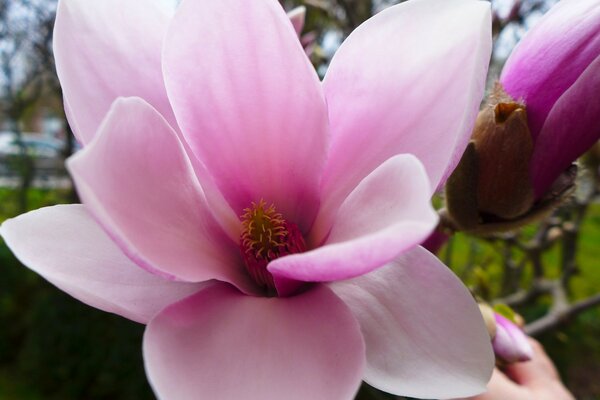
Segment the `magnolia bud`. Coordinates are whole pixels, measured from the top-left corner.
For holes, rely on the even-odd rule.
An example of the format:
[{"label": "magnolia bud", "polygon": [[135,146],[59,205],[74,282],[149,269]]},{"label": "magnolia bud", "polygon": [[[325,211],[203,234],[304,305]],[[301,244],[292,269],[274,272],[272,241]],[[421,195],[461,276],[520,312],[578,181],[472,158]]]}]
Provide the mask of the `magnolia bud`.
[{"label": "magnolia bud", "polygon": [[534,149],[534,144],[528,126],[527,111],[525,105],[515,100],[504,92],[501,85],[497,84],[486,105],[478,115],[472,138],[455,170],[446,183],[446,215],[451,222],[452,228],[469,232],[482,234],[515,229],[545,217],[566,199],[574,191],[577,169],[574,165],[562,173],[555,181],[542,198],[535,200],[531,175]]},{"label": "magnolia bud", "polygon": [[[500,79],[503,90],[498,86],[477,119],[471,146],[456,170],[458,177],[453,187],[447,189],[447,212],[453,228],[479,233],[486,233],[514,229],[544,217],[565,200],[574,190],[577,171],[572,163],[600,139],[600,125],[597,120],[600,113],[600,7],[599,0],[559,1],[524,37],[506,60]],[[475,211],[466,209],[475,206]]]},{"label": "magnolia bud", "polygon": [[506,91],[514,98],[522,100],[527,107],[527,118],[534,144],[530,173],[536,200],[543,198],[556,180],[570,165],[600,138],[600,125],[597,120],[600,113],[600,19],[600,3],[596,0],[559,1],[522,39],[506,61],[500,80]]},{"label": "magnolia bud", "polygon": [[291,22],[299,38],[301,35],[302,31],[304,27],[306,15],[306,7],[300,6],[288,11],[287,15]]},{"label": "magnolia bud", "polygon": [[533,206],[533,191],[529,175],[529,169],[533,148],[533,142],[527,124],[527,117],[524,105],[515,101],[503,92],[500,85],[496,85],[488,105],[479,113],[472,136],[478,161],[477,198],[478,208],[480,212],[492,214],[503,219],[512,219],[524,214]]},{"label": "magnolia bud", "polygon": [[299,6],[287,12],[287,15],[300,41],[302,46],[305,50],[306,54],[310,57],[315,51],[317,46],[317,41],[318,37],[317,33],[313,31],[301,34],[305,27],[306,17],[306,6]]},{"label": "magnolia bud", "polygon": [[495,313],[492,308],[488,305],[484,303],[478,303],[479,307],[491,339],[493,339],[496,335],[496,328]]},{"label": "magnolia bud", "polygon": [[532,356],[533,352],[532,348],[526,336],[521,329],[524,324],[523,318],[509,307],[503,304],[499,304],[492,308],[487,303],[480,303],[478,304],[492,342],[493,349],[498,363],[504,364],[530,360]]},{"label": "magnolia bud", "polygon": [[533,350],[526,336],[518,326],[506,318],[495,312],[496,330],[496,334],[492,341],[493,348],[497,358],[506,363],[513,363],[523,361],[527,361],[531,359],[533,355]]}]

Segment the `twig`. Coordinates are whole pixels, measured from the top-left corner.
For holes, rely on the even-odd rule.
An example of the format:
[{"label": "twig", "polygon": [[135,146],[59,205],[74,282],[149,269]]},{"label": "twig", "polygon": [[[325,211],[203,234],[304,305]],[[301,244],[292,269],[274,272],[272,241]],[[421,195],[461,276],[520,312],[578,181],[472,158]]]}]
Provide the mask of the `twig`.
[{"label": "twig", "polygon": [[496,304],[504,304],[515,307],[521,306],[528,303],[539,296],[550,292],[555,285],[554,281],[543,279],[538,279],[533,282],[528,290],[520,290],[504,297],[496,299],[491,303]]},{"label": "twig", "polygon": [[537,336],[560,325],[576,315],[594,306],[600,305],[600,293],[583,300],[572,304],[561,310],[555,310],[551,311],[545,316],[531,323],[526,325],[524,329],[527,334],[533,336]]}]

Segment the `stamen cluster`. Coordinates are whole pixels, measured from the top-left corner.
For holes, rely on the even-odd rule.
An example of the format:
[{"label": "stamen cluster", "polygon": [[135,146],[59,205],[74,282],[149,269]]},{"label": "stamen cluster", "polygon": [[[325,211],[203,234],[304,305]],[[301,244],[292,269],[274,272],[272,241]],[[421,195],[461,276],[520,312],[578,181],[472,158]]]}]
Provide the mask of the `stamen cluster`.
[{"label": "stamen cluster", "polygon": [[241,217],[243,229],[240,239],[240,248],[249,274],[258,285],[273,293],[276,291],[272,276],[267,269],[268,263],[282,256],[302,252],[307,248],[301,233],[296,225],[285,220],[281,213],[277,212],[274,205],[267,206],[266,202],[261,199],[258,203],[252,202],[251,207],[244,209],[244,213]]},{"label": "stamen cluster", "polygon": [[277,258],[280,249],[284,244],[282,239],[286,236],[284,225],[285,221],[280,213],[276,212],[273,204],[267,207],[265,202],[262,200],[257,204],[253,202],[251,207],[245,209],[242,218],[243,231],[241,237],[242,245],[247,253],[253,253],[255,257],[270,260]]}]

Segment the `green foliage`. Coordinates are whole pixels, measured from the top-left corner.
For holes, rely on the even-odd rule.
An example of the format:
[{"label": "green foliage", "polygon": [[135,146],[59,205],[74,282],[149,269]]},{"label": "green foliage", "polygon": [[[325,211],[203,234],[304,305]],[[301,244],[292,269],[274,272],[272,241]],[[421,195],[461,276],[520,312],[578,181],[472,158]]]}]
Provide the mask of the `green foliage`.
[{"label": "green foliage", "polygon": [[[66,190],[31,189],[30,189],[28,193],[29,205],[30,209],[36,209],[42,207],[68,203],[70,191]],[[0,222],[19,214],[17,194],[16,190],[8,188],[0,188]]]},{"label": "green foliage", "polygon": [[584,298],[597,293],[600,289],[600,204],[595,203],[590,205],[588,212],[581,228],[581,233],[577,255],[577,260],[580,271],[571,281],[572,296],[576,299]]},{"label": "green foliage", "polygon": [[[20,264],[0,239],[0,269],[2,276],[0,280],[0,328],[0,399],[34,399],[57,400],[82,399],[154,399],[145,377],[141,352],[143,326],[89,307],[69,297]],[[32,208],[65,202],[67,192],[31,190]],[[0,221],[14,214],[10,190],[0,189]]]},{"label": "green foliage", "polygon": [[75,301],[66,295],[46,285],[41,285],[29,311],[29,326],[17,361],[17,368],[49,398],[62,399],[68,398],[77,399],[83,398],[110,399],[152,398],[144,377],[143,366],[140,348],[143,331],[143,326],[132,323],[117,316],[102,313]]}]

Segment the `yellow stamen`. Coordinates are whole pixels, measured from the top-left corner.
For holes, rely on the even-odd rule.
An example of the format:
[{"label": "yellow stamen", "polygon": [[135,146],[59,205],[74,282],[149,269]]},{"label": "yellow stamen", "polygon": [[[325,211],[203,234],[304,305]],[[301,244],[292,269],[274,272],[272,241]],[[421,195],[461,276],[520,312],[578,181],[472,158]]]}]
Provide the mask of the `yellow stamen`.
[{"label": "yellow stamen", "polygon": [[251,207],[245,209],[242,218],[243,231],[241,236],[241,240],[246,253],[253,253],[257,256],[270,261],[280,255],[280,250],[285,244],[285,238],[287,234],[284,226],[285,222],[282,215],[276,211],[273,204],[267,207],[267,203],[262,199],[257,203],[252,202]]},{"label": "yellow stamen", "polygon": [[272,276],[267,269],[268,263],[279,257],[305,251],[305,243],[301,233],[296,225],[285,220],[281,214],[277,212],[274,205],[267,206],[266,202],[262,199],[257,203],[252,202],[251,207],[244,209],[244,213],[241,217],[243,230],[240,239],[240,248],[248,273],[257,284],[265,289],[268,295],[276,295],[276,290]]}]

